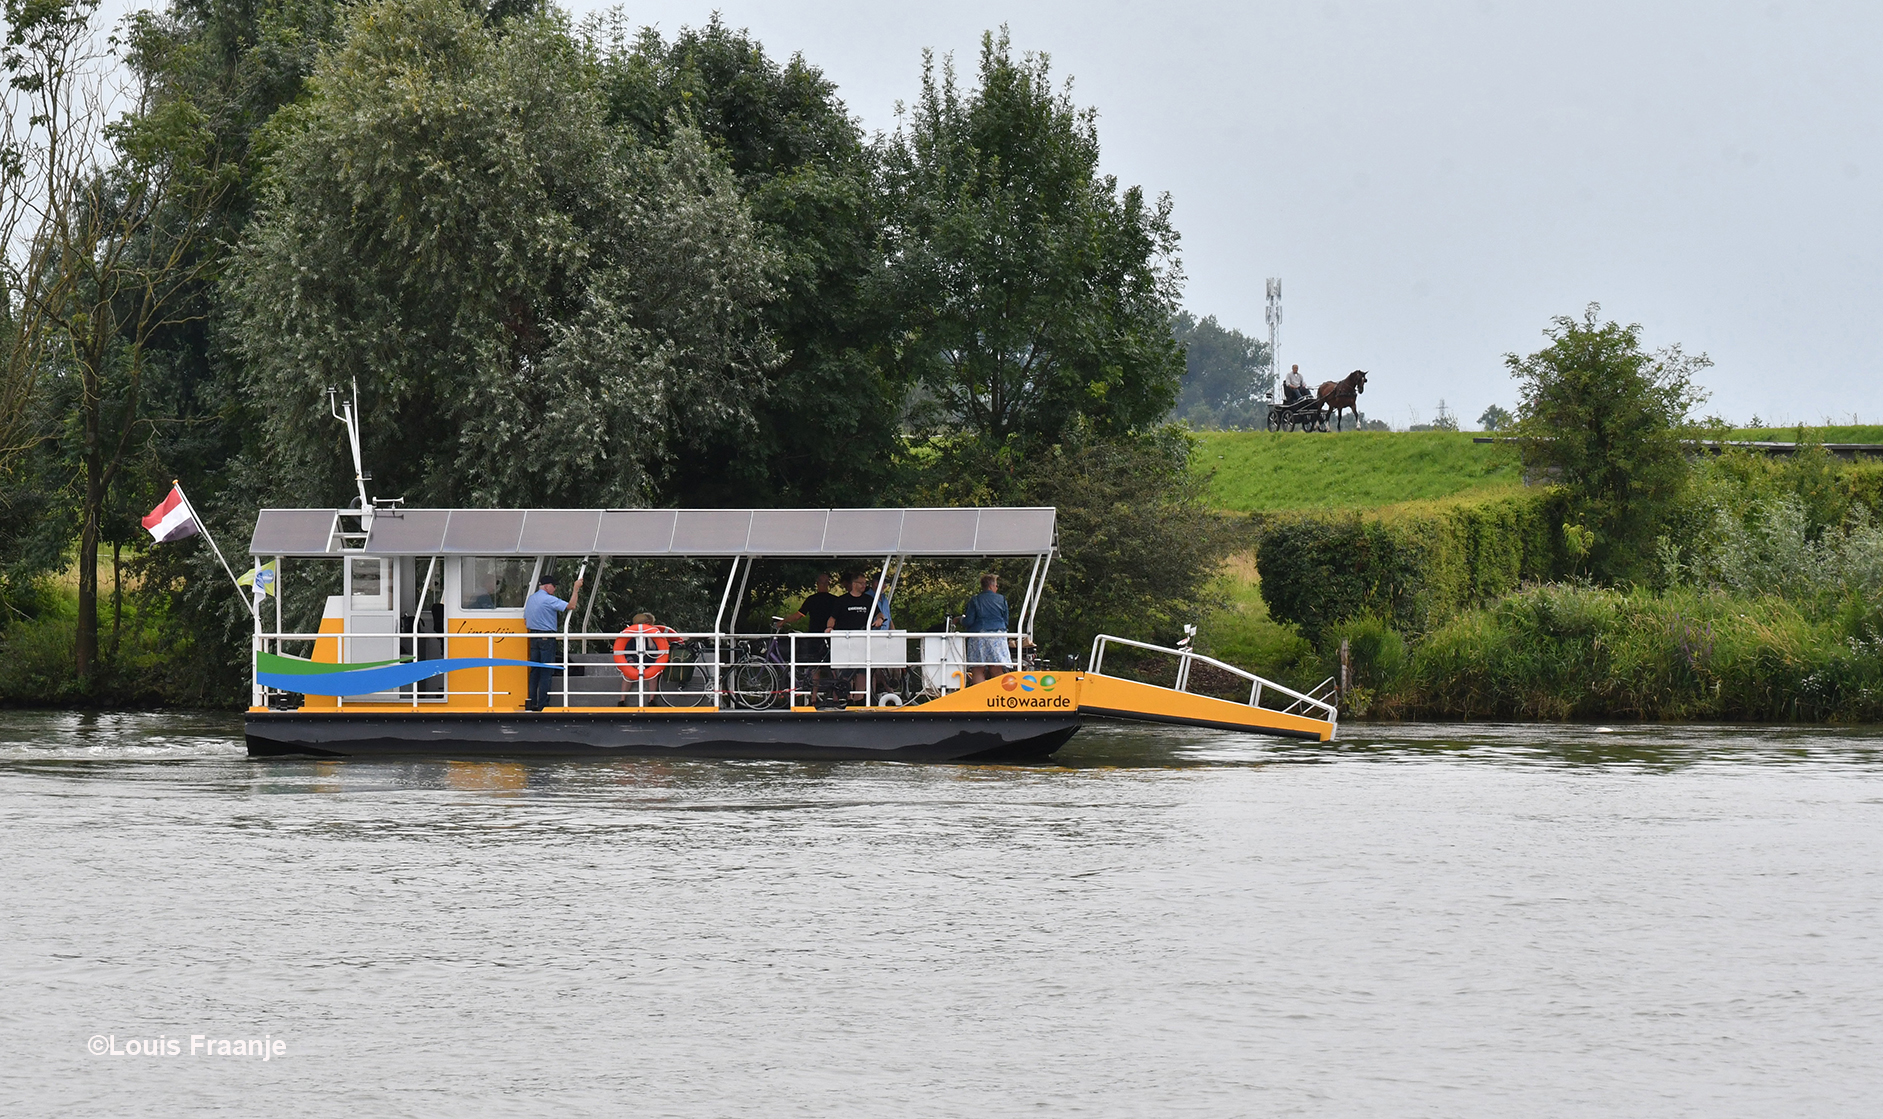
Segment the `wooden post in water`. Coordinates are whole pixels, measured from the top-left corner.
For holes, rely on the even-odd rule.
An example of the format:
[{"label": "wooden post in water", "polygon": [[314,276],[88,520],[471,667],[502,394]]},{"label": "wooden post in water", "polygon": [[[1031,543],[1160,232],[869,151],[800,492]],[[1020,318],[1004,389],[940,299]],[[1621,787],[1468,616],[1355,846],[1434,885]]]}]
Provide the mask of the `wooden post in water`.
[{"label": "wooden post in water", "polygon": [[1344,706],[1344,698],[1351,685],[1350,639],[1342,638],[1339,649],[1339,669],[1337,706]]}]

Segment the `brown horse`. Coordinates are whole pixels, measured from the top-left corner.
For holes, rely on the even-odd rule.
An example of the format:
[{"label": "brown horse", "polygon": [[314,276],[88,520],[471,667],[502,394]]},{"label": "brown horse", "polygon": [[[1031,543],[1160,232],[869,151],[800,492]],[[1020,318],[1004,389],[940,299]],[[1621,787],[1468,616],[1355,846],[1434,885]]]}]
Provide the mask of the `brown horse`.
[{"label": "brown horse", "polygon": [[1344,410],[1352,410],[1357,424],[1358,415],[1357,398],[1364,389],[1368,375],[1365,370],[1355,370],[1342,380],[1325,382],[1318,387],[1317,399],[1332,411],[1337,431],[1341,429],[1340,413]]}]

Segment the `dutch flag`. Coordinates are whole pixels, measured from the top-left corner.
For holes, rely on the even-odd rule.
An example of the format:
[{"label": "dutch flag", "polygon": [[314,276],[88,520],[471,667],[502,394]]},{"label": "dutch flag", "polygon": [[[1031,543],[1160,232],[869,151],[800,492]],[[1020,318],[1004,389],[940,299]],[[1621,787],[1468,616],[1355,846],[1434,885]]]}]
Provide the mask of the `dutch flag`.
[{"label": "dutch flag", "polygon": [[169,542],[185,539],[198,533],[199,528],[192,511],[179,486],[173,484],[173,488],[165,499],[142,520],[143,527],[150,531],[156,543]]}]

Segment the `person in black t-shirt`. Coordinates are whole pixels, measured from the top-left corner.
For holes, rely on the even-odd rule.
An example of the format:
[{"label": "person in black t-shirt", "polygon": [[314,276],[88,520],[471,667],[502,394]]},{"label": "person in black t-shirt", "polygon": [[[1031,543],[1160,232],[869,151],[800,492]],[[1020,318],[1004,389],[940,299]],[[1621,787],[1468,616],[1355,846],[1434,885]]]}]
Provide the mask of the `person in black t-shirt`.
[{"label": "person in black t-shirt", "polygon": [[862,573],[844,572],[843,585],[849,593],[835,600],[835,614],[832,627],[837,630],[867,630],[872,598],[868,576]]},{"label": "person in black t-shirt", "polygon": [[[838,631],[868,631],[873,597],[868,576],[864,573],[845,571],[840,578],[848,593],[836,599],[835,614],[831,629]],[[865,671],[859,669],[853,675],[851,685],[852,693],[863,692],[867,703]]]},{"label": "person in black t-shirt", "polygon": [[[799,610],[784,619],[787,625],[806,618],[808,632],[815,634],[829,632],[839,598],[830,593],[831,573],[823,572],[816,577],[816,591],[804,601]],[[798,658],[801,663],[823,663],[829,660],[829,641],[820,639],[798,641]]]}]

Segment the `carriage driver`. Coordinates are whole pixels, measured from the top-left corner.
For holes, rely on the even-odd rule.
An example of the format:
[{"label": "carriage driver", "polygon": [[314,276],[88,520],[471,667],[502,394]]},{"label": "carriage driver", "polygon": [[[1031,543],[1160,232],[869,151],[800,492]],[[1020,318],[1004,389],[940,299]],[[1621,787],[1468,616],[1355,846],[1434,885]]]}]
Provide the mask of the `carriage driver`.
[{"label": "carriage driver", "polygon": [[1283,385],[1283,405],[1291,405],[1308,395],[1308,391],[1297,364],[1291,367],[1291,372],[1285,377]]}]

